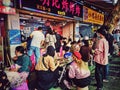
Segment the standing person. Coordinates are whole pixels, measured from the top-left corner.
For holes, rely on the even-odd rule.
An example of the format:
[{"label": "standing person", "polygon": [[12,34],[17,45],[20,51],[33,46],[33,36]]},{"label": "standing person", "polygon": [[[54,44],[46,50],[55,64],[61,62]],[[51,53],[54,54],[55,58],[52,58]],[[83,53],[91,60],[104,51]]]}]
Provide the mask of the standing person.
[{"label": "standing person", "polygon": [[63,37],[59,34],[56,32],[55,31],[56,41],[55,46],[57,55],[59,58],[60,53],[61,43],[61,41]]},{"label": "standing person", "polygon": [[114,44],[114,38],[112,34],[108,32],[110,31],[107,31],[107,32],[107,39],[109,46],[109,54],[112,55],[113,55],[114,49],[113,42]]},{"label": "standing person", "polygon": [[38,30],[34,31],[30,34],[30,36],[32,39],[31,43],[30,48],[28,51],[28,55],[31,56],[34,51],[36,61],[36,65],[37,64],[40,57],[40,47],[44,42],[45,38],[43,33],[42,32],[42,27],[38,27]]},{"label": "standing person", "polygon": [[120,33],[119,29],[116,29],[114,34],[113,35],[114,38],[117,43],[119,44],[120,40]]},{"label": "standing person", "polygon": [[96,46],[94,54],[94,59],[96,67],[95,68],[95,77],[97,84],[97,90],[102,90],[103,88],[103,77],[104,73],[103,72],[105,68],[105,67],[108,63],[108,54],[109,48],[108,41],[106,39],[106,32],[104,28],[101,28],[97,30],[97,34],[99,38],[99,39]]},{"label": "standing person", "polygon": [[[111,35],[113,34],[111,34],[107,31],[106,39],[107,39],[109,46],[109,60],[112,58],[110,58],[112,54],[113,56],[114,48],[113,44],[114,42],[114,37]],[[103,78],[103,82],[108,82],[109,68],[109,64],[108,64],[106,65],[105,65]]]},{"label": "standing person", "polygon": [[89,46],[89,38],[86,37],[88,36],[86,36],[83,41],[85,43],[83,44],[85,45],[81,46],[80,51],[81,57],[82,55],[82,60],[86,62],[88,62],[90,59],[91,48]]},{"label": "standing person", "polygon": [[56,37],[54,33],[50,27],[48,28],[48,32],[47,32],[45,41],[47,42],[47,46],[53,46],[55,49]]},{"label": "standing person", "polygon": [[92,40],[93,44],[92,45],[92,50],[94,51],[96,47],[97,41],[98,41],[97,30],[95,30]]},{"label": "standing person", "polygon": [[120,33],[119,29],[116,29],[113,34],[114,40],[114,55],[117,56],[119,55],[119,51],[120,43]]}]

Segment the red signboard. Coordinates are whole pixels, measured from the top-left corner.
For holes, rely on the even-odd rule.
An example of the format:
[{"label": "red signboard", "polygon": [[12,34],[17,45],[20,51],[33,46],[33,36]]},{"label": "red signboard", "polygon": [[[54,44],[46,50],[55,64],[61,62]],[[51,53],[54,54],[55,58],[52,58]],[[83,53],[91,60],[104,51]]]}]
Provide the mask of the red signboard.
[{"label": "red signboard", "polygon": [[4,6],[0,6],[0,13],[9,14],[16,14],[16,12],[15,8],[8,7]]}]

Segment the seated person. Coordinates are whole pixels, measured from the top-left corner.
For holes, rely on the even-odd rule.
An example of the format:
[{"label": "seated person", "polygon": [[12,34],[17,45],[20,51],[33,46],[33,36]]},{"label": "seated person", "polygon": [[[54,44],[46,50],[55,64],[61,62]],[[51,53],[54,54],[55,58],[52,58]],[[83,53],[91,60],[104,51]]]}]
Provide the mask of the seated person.
[{"label": "seated person", "polygon": [[72,53],[70,51],[70,47],[66,46],[65,48],[65,52],[64,57],[65,59],[72,60]]},{"label": "seated person", "polygon": [[15,50],[16,57],[13,58],[13,59],[15,63],[16,68],[11,70],[15,70],[19,72],[19,73],[24,72],[25,72],[29,73],[30,69],[31,63],[29,56],[24,53],[24,47],[20,46],[17,46]]},{"label": "seated person", "polygon": [[0,90],[8,90],[10,86],[10,83],[5,72],[4,71],[3,69],[2,71],[0,67]]},{"label": "seated person", "polygon": [[89,85],[91,80],[90,77],[90,71],[87,64],[85,64],[85,62],[80,58],[82,58],[80,53],[77,51],[76,47],[75,47],[72,57],[73,58],[73,62],[69,65],[68,75],[66,80],[64,80],[64,83],[69,90],[71,87],[70,85],[72,81],[76,86],[78,88],[75,90],[88,90],[88,85]]},{"label": "seated person", "polygon": [[90,83],[90,79],[91,81],[90,76],[90,70],[89,70],[87,65],[83,62],[82,61],[81,57],[80,59],[81,56],[79,52],[74,52],[73,55],[74,53],[73,57],[73,61],[70,66],[68,73],[69,78],[72,79],[73,83],[77,86],[77,90],[88,90],[88,86]]},{"label": "seated person", "polygon": [[[29,58],[29,56],[27,56],[24,52],[24,47],[20,46],[17,46],[15,50],[15,53],[16,55],[13,59],[15,63],[15,65],[12,65],[10,69],[11,70],[6,72],[9,80],[10,82],[10,83],[12,90],[16,89],[17,90],[20,88],[20,89],[24,90],[28,90],[27,84],[26,81],[27,78],[30,70],[31,62]],[[22,84],[24,86],[22,89]],[[26,89],[25,87],[26,85]]]},{"label": "seated person", "polygon": [[56,64],[54,58],[55,54],[55,50],[53,46],[49,46],[48,45],[46,54],[43,55],[43,57],[41,57],[35,68],[37,75],[38,84],[38,88],[36,89],[41,90],[48,90],[52,87],[54,86],[58,79],[59,75],[58,71],[59,61],[56,62]]}]

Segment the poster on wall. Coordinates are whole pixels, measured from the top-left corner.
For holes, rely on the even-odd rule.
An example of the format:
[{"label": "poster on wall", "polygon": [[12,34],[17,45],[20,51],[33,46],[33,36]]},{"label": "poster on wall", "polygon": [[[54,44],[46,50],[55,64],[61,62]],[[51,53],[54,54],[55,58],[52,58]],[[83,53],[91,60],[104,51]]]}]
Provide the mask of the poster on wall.
[{"label": "poster on wall", "polygon": [[4,59],[4,52],[3,47],[4,49],[3,44],[3,37],[0,37],[0,64]]},{"label": "poster on wall", "polygon": [[10,45],[21,44],[21,37],[20,30],[9,30],[10,43]]}]

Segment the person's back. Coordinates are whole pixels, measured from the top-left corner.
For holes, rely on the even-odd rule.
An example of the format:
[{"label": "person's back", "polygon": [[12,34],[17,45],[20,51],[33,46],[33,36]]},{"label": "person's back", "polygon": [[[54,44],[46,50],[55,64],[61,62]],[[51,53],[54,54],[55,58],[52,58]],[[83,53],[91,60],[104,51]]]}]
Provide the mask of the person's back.
[{"label": "person's back", "polygon": [[81,46],[80,51],[80,52],[82,56],[82,60],[86,62],[88,62],[88,61],[90,58],[90,48],[85,46]]},{"label": "person's back", "polygon": [[39,59],[41,54],[40,55],[40,51],[41,45],[43,45],[45,38],[43,33],[42,32],[42,27],[38,27],[38,30],[37,31],[33,31],[30,35],[30,36],[32,39],[30,47],[28,51],[28,55],[31,56],[32,56],[33,52],[34,52],[35,57],[36,61],[36,65]]},{"label": "person's back", "polygon": [[70,47],[66,46],[65,48],[65,52],[64,57],[65,59],[72,60],[72,53],[70,51]]},{"label": "person's back", "polygon": [[31,35],[33,35],[32,39],[31,46],[34,46],[40,48],[40,43],[43,39],[44,41],[44,34],[41,32],[37,31],[33,31]]},{"label": "person's back", "polygon": [[53,46],[55,49],[56,37],[54,33],[50,27],[48,29],[48,32],[47,32],[45,41],[47,42],[47,48],[49,46]]},{"label": "person's back", "polygon": [[18,57],[17,62],[16,60],[16,65],[17,63],[20,67],[18,70],[18,72],[30,72],[30,67],[32,66],[31,63],[29,56],[24,54],[24,55]]},{"label": "person's back", "polygon": [[114,34],[113,35],[113,36],[117,43],[118,42],[120,41],[120,35],[119,30],[116,30]]},{"label": "person's back", "polygon": [[88,65],[83,61],[81,60],[81,56],[79,52],[74,51],[73,54],[73,61],[70,65],[69,67],[69,71],[68,74],[70,79],[72,79],[73,83],[77,86],[77,90],[80,90],[78,89],[83,90],[85,90],[83,89],[88,90],[88,85],[89,85],[91,80],[90,75],[90,70],[88,69]]},{"label": "person's back", "polygon": [[38,87],[37,89],[40,90],[48,90],[55,85],[56,82],[58,78],[58,69],[59,63],[58,61],[56,65],[54,61],[55,50],[53,46],[49,46],[48,45],[46,54],[43,55],[43,57],[41,57],[35,68],[37,73]]},{"label": "person's back", "polygon": [[113,47],[114,39],[114,38],[112,34],[108,33],[107,34],[107,38],[109,46],[109,53],[112,55],[114,51],[114,45]]},{"label": "person's back", "polygon": [[84,44],[85,45],[81,46],[80,51],[81,57],[82,55],[82,60],[86,62],[88,62],[89,59],[90,61],[90,56],[91,48],[89,46],[89,40],[84,40]]},{"label": "person's back", "polygon": [[70,64],[69,77],[72,78],[80,79],[85,78],[89,76],[90,76],[90,72],[88,68],[87,69],[85,68],[89,66],[86,65],[85,67],[81,65],[85,62],[83,61],[82,61],[81,57],[82,57],[80,53],[76,51],[74,51],[73,54],[73,62]]},{"label": "person's back", "polygon": [[55,48],[56,46],[56,52],[60,52],[61,43],[62,37],[60,34],[55,33],[56,39]]}]

